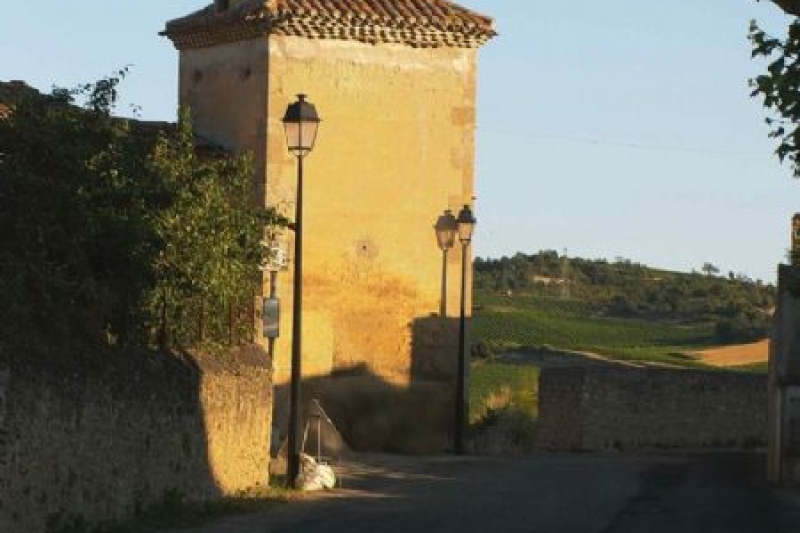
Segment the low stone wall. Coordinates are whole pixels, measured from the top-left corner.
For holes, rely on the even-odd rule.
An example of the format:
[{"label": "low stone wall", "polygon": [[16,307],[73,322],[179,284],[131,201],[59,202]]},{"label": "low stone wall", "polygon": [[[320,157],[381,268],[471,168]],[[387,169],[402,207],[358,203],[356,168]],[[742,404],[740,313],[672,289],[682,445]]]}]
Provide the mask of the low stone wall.
[{"label": "low stone wall", "polygon": [[30,363],[12,365],[5,383],[0,378],[0,399],[5,391],[5,401],[0,403],[0,466],[3,470],[0,515],[0,531],[19,533],[40,533],[73,524],[98,524],[123,520],[166,499],[204,500],[267,483],[272,401],[270,364],[257,349],[248,349],[224,357],[136,354],[83,365]]},{"label": "low stone wall", "polygon": [[0,531],[4,532],[13,531],[11,527],[10,517],[3,510],[7,508],[9,503],[9,498],[8,451],[7,410],[7,405],[8,373],[6,369],[0,368]]},{"label": "low stone wall", "polygon": [[741,373],[683,370],[595,367],[543,368],[540,377],[540,428],[538,438],[539,447],[548,450],[571,450],[725,447],[751,447],[765,445],[767,433],[767,377],[762,375]]}]

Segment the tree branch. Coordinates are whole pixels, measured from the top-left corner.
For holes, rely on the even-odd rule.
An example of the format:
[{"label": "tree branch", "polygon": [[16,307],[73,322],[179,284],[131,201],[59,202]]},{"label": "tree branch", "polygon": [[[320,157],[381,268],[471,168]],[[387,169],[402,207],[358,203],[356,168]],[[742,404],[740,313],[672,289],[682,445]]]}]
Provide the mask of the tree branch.
[{"label": "tree branch", "polygon": [[776,4],[786,12],[791,15],[800,16],[800,0],[772,0]]}]

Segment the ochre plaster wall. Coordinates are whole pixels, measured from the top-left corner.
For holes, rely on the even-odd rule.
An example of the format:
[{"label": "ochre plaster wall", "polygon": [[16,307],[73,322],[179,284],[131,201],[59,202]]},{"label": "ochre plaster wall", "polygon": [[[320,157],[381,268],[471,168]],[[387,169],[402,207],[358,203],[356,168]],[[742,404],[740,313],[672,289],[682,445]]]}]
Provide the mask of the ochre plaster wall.
[{"label": "ochre plaster wall", "polygon": [[[269,41],[269,88],[267,136],[267,202],[291,215],[294,211],[296,163],[286,150],[281,121],[287,105],[300,93],[307,93],[323,119],[315,151],[306,159],[305,198],[304,308],[303,313],[304,375],[311,377],[359,366],[395,385],[407,385],[411,379],[452,376],[455,360],[454,323],[430,319],[440,308],[442,257],[434,238],[433,224],[445,208],[458,209],[473,199],[476,51],[456,48],[420,49],[398,45],[372,45],[355,42],[272,36]],[[458,248],[449,255],[448,315],[457,316],[461,252]],[[285,319],[275,361],[276,384],[289,378],[290,321]],[[291,274],[282,274],[282,298],[288,315],[291,311]]]},{"label": "ochre plaster wall", "polygon": [[[445,208],[457,210],[473,202],[476,65],[477,50],[452,48],[424,49],[401,45],[272,36],[267,38],[181,52],[181,102],[192,107],[197,134],[225,146],[255,154],[257,195],[291,219],[295,213],[297,162],[287,151],[281,119],[298,92],[307,94],[323,119],[315,149],[305,162],[303,361],[306,402],[316,395],[337,418],[352,446],[365,449],[409,449],[434,452],[446,446],[452,425],[460,279],[460,244],[448,254],[448,317],[439,317],[443,258],[432,227]],[[282,303],[281,333],[274,356],[277,425],[285,423],[285,395],[291,369],[292,264],[278,276],[278,290]],[[354,386],[375,405],[386,406],[368,417],[351,413]],[[423,398],[426,405],[437,404],[426,423],[415,423],[407,416]],[[471,308],[471,292],[468,288],[467,309]]]},{"label": "ochre plaster wall", "polygon": [[195,133],[203,139],[228,149],[252,153],[256,174],[255,185],[258,201],[263,201],[265,131],[267,98],[268,46],[266,39],[255,39],[246,41],[205,48],[183,50],[180,55],[179,90],[180,105],[191,110]]}]

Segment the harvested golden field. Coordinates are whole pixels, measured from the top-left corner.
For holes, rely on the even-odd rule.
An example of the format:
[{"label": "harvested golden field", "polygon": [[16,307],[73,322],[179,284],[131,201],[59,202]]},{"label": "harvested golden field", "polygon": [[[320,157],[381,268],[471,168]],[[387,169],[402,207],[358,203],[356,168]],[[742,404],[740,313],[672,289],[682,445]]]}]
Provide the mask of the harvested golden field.
[{"label": "harvested golden field", "polygon": [[692,354],[696,356],[705,363],[716,366],[737,366],[768,361],[769,341],[770,340],[766,339],[759,342],[741,345],[733,345],[699,351]]}]

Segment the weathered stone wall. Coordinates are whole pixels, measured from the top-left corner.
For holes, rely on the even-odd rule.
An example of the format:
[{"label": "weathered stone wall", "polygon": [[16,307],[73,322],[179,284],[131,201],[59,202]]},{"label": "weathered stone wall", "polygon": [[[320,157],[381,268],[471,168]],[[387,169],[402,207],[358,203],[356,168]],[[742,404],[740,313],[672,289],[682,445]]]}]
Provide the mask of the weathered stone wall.
[{"label": "weathered stone wall", "polygon": [[[254,39],[214,47],[186,50],[181,53],[179,72],[179,100],[181,105],[191,109],[195,134],[222,147],[251,152],[256,156],[263,156],[264,127],[267,97],[267,63],[268,47],[265,39]],[[263,166],[260,177],[263,181]]]},{"label": "weathered stone wall", "polygon": [[195,133],[204,140],[239,153],[246,153],[252,156],[254,171],[254,200],[260,204],[264,203],[265,181],[265,117],[267,102],[267,73],[268,47],[265,39],[254,39],[246,41],[221,45],[215,47],[185,50],[180,54],[179,81],[179,101],[181,106],[190,109]]},{"label": "weathered stone wall", "polygon": [[[433,226],[446,207],[456,212],[465,204],[473,205],[476,108],[476,49],[418,48],[396,44],[373,44],[331,39],[317,40],[277,35],[181,52],[180,101],[192,108],[197,133],[224,146],[254,152],[258,190],[267,204],[293,219],[296,199],[297,160],[287,152],[282,121],[287,105],[303,92],[315,104],[323,120],[315,149],[305,164],[303,355],[303,378],[316,379],[358,369],[370,376],[392,387],[411,388],[423,382],[425,390],[444,391],[430,400],[442,404],[450,401],[455,371],[456,337],[460,282],[460,244],[448,256],[447,318],[439,318],[443,256],[436,243]],[[274,367],[276,384],[289,381],[293,277],[291,268],[279,274],[278,292],[282,305],[281,337],[276,344]],[[385,418],[403,424],[407,404],[393,415],[391,404]],[[442,433],[450,425],[448,419],[433,423],[426,431]],[[471,278],[468,282],[467,309],[471,308]],[[289,232],[289,251],[294,246]]]},{"label": "weathered stone wall", "polygon": [[[415,359],[435,358],[443,339],[452,339],[437,326],[428,331],[418,324],[440,310],[442,256],[434,237],[433,224],[445,208],[457,209],[473,202],[476,104],[476,50],[455,48],[423,49],[397,45],[273,36],[180,52],[180,102],[192,109],[196,133],[209,140],[254,155],[259,192],[265,192],[266,202],[291,218],[295,214],[296,160],[287,152],[281,118],[298,93],[307,93],[323,119],[316,148],[307,161],[305,186],[304,375],[313,377],[361,364],[392,383],[409,384]],[[290,270],[280,274],[279,290],[285,312],[275,362],[276,382],[288,381],[290,370],[292,276]],[[448,315],[457,314],[460,276],[460,248],[448,255]]]},{"label": "weathered stone wall", "polygon": [[767,376],[741,373],[680,370],[592,367],[559,369],[543,369],[540,376],[540,446],[545,449],[560,450],[721,447],[748,447],[765,445],[767,435]]},{"label": "weathered stone wall", "polygon": [[190,500],[203,500],[268,483],[269,444],[272,401],[269,363],[257,350],[244,350],[224,364],[215,358],[148,354],[121,357],[87,365],[14,364],[9,373],[6,391],[7,410],[1,426],[7,437],[0,514],[2,532],[40,533],[51,527],[83,521],[93,524],[122,520],[166,498],[178,496]]},{"label": "weathered stone wall", "polygon": [[539,381],[539,431],[537,435],[538,446],[544,449],[569,450],[580,450],[582,445],[582,429],[583,415],[582,411],[584,379],[583,368],[546,368],[541,370]]},{"label": "weathered stone wall", "polygon": [[10,517],[3,510],[7,508],[10,499],[9,490],[8,445],[8,440],[9,436],[8,431],[7,402],[8,378],[8,371],[4,368],[0,368],[0,531],[6,532],[13,531],[11,526]]},{"label": "weathered stone wall", "polygon": [[[768,477],[772,483],[791,485],[800,485],[800,326],[800,266],[781,265],[779,269],[778,298],[770,346],[769,379],[769,426]],[[793,226],[793,238],[797,236]],[[796,216],[793,224],[798,222]],[[797,251],[794,245],[792,251]]]},{"label": "weathered stone wall", "polygon": [[[455,336],[441,329],[455,324],[428,321],[440,308],[442,258],[432,227],[445,208],[457,209],[473,202],[476,59],[477,50],[452,48],[422,49],[407,46],[273,36],[269,38],[267,153],[267,202],[293,215],[296,183],[296,161],[286,150],[281,118],[297,93],[307,93],[323,119],[314,152],[307,159],[305,171],[304,375],[313,377],[363,364],[375,375],[400,386],[422,377],[417,371],[443,350],[454,354],[456,346],[446,346]],[[291,321],[284,321],[275,361],[276,382],[287,381],[290,369]],[[460,277],[460,246],[448,255],[448,315],[457,315]],[[292,303],[289,289],[281,293],[289,317]],[[282,287],[291,288],[291,273],[281,274]]]}]

